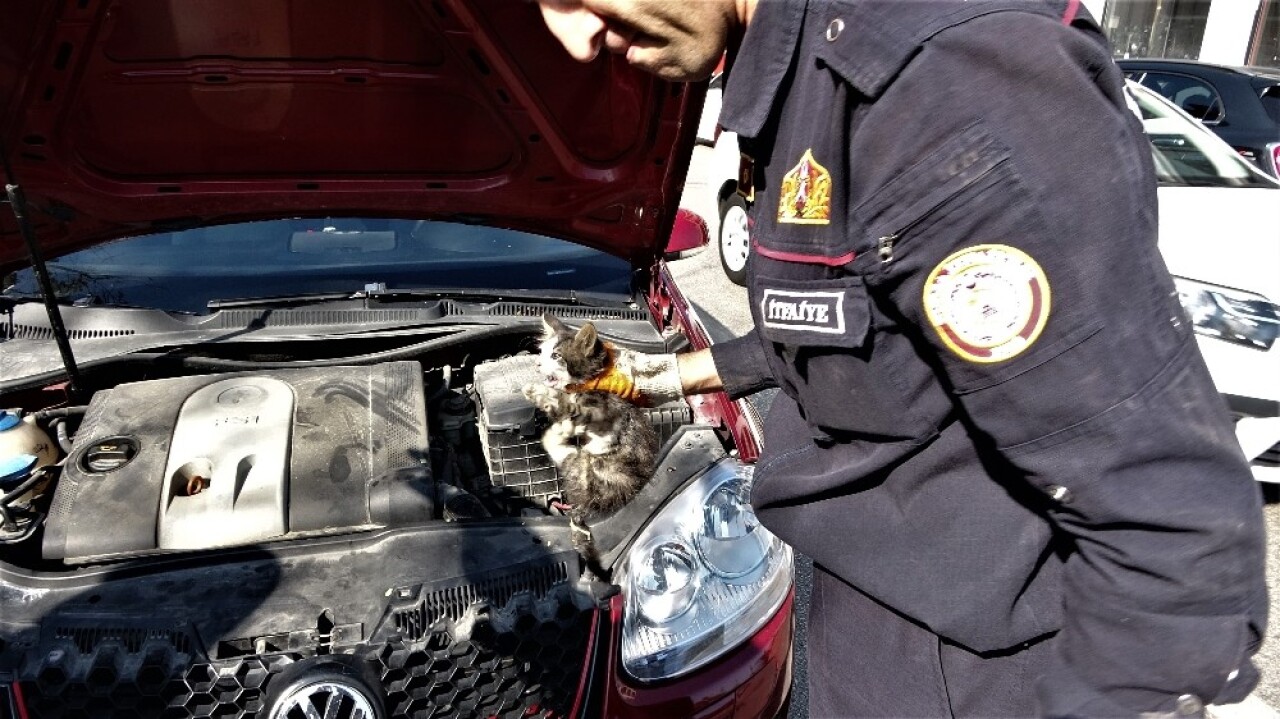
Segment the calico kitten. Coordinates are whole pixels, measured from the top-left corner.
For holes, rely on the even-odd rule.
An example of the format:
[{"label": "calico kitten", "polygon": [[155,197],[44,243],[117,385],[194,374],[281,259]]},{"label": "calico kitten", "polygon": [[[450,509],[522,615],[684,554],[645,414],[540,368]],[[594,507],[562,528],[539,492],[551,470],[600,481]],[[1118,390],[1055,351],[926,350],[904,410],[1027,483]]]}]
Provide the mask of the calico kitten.
[{"label": "calico kitten", "polygon": [[564,483],[564,497],[578,517],[607,513],[617,510],[633,497],[651,476],[658,447],[657,435],[640,409],[613,393],[583,388],[590,380],[604,376],[613,364],[612,350],[598,338],[594,325],[588,323],[575,333],[552,315],[544,315],[544,337],[541,347],[540,367],[546,384],[533,384],[524,388],[525,396],[552,421],[543,436],[543,447],[560,470]]}]

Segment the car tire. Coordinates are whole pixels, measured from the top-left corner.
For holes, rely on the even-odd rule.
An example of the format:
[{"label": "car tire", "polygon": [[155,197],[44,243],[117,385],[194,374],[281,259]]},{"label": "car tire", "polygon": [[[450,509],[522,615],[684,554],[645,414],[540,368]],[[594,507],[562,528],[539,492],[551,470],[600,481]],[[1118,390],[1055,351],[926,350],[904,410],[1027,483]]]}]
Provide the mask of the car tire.
[{"label": "car tire", "polygon": [[750,242],[748,226],[748,202],[735,190],[720,202],[720,222],[718,236],[718,248],[721,265],[728,279],[737,285],[745,286],[750,255]]}]

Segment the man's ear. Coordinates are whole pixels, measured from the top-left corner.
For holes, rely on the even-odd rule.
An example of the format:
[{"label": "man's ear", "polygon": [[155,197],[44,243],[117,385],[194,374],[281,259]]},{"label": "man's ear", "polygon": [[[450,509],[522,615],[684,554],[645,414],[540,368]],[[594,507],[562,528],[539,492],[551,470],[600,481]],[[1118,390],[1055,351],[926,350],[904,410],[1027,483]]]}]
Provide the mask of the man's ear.
[{"label": "man's ear", "polygon": [[598,340],[598,335],[593,323],[587,322],[580,329],[577,333],[574,339],[575,345],[581,348],[585,353],[591,351],[595,346]]}]

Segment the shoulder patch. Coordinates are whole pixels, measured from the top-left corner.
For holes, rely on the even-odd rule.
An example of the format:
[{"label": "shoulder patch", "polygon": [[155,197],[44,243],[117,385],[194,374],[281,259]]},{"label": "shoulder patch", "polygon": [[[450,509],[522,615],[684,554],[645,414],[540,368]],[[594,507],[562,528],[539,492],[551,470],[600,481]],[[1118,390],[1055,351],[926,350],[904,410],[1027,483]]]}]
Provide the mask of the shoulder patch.
[{"label": "shoulder patch", "polygon": [[820,165],[813,157],[811,148],[804,153],[797,165],[784,176],[781,183],[780,202],[777,217],[778,223],[799,224],[829,224],[830,220],[832,179],[828,170]]},{"label": "shoulder patch", "polygon": [[1050,312],[1050,287],[1044,272],[1035,260],[1021,250],[1003,244],[987,244],[962,249],[948,256],[935,267],[924,284],[923,305],[928,321],[948,348],[967,361],[979,363],[994,363],[1011,359],[1031,346],[1042,332]]}]

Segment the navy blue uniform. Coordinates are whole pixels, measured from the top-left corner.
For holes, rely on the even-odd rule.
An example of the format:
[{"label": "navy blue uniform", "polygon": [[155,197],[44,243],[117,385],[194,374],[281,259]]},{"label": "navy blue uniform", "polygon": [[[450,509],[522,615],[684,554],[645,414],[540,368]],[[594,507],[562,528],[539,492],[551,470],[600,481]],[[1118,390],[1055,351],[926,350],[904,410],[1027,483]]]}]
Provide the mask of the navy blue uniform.
[{"label": "navy blue uniform", "polygon": [[1156,189],[1148,142],[1122,94],[1122,78],[1100,33],[1075,0],[761,2],[727,80],[721,120],[753,160],[753,244],[748,286],[756,330],[713,349],[717,370],[734,397],[776,384],[781,391],[765,423],[765,454],[757,467],[754,503],[764,524],[817,563],[810,664],[814,714],[846,715],[1031,714],[1090,717],[1196,710],[1198,703],[1240,701],[1258,681],[1252,660],[1265,626],[1264,541],[1259,496],[1156,246]]}]

